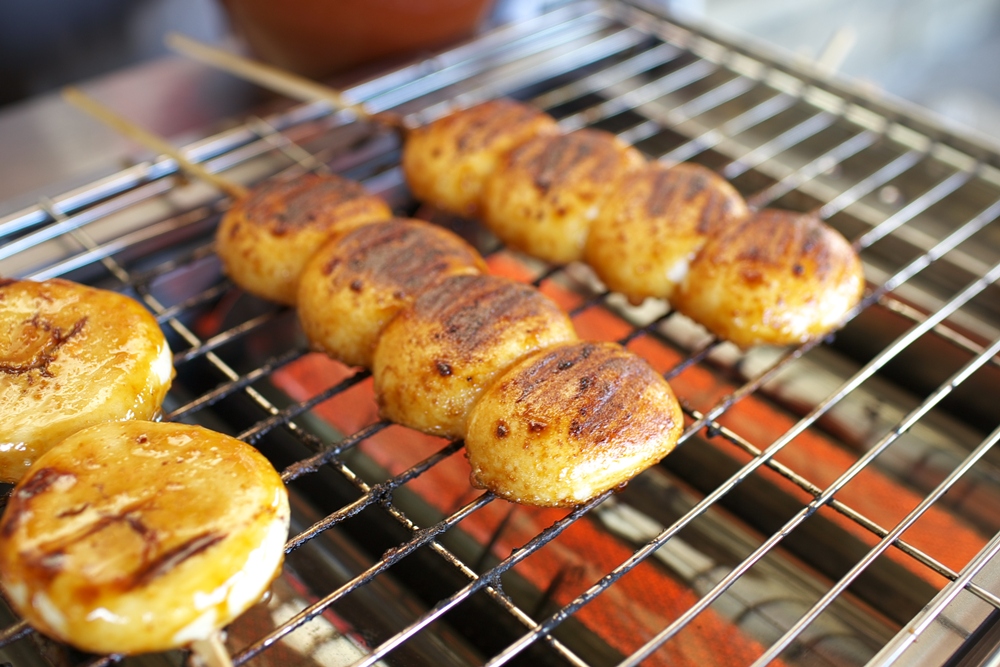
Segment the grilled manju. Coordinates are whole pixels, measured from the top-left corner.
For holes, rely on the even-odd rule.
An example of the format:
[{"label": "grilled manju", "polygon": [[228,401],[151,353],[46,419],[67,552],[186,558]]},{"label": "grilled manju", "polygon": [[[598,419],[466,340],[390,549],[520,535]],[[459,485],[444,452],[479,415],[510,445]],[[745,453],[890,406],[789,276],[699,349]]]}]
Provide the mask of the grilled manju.
[{"label": "grilled manju", "polygon": [[228,276],[240,287],[253,295],[293,307],[296,302],[299,278],[306,262],[330,235],[359,226],[392,218],[391,209],[383,200],[367,192],[361,184],[333,175],[307,174],[291,180],[273,180],[254,188],[246,198],[235,203],[223,217],[216,234],[216,251]]},{"label": "grilled manju", "polygon": [[741,223],[711,238],[691,264],[690,270],[671,301],[677,310],[703,325],[713,333],[744,348],[759,344],[784,345],[803,342],[824,335],[837,326],[861,298],[865,285],[862,266],[856,252],[839,233],[812,215],[766,208]]},{"label": "grilled manju", "polygon": [[614,343],[577,342],[558,345],[530,354],[498,376],[471,409],[465,441],[474,483],[512,501],[539,506],[570,506],[586,501],[625,482],[666,456],[674,447],[683,429],[683,415],[669,384],[642,359]]},{"label": "grilled manju", "polygon": [[719,175],[700,165],[683,163],[669,168],[659,163],[652,163],[621,180],[607,202],[601,216],[592,224],[585,248],[585,259],[609,289],[623,294],[636,305],[648,297],[670,299],[687,272],[691,261],[708,240],[750,215],[746,203],[736,190]]},{"label": "grilled manju", "polygon": [[129,654],[168,650],[208,637],[259,600],[282,565],[289,518],[288,496],[278,474],[257,450],[230,437],[191,425],[133,421],[98,425],[75,434],[42,456],[14,491],[0,525],[0,582],[17,611],[39,631],[88,652]]},{"label": "grilled manju", "polygon": [[330,240],[308,263],[302,275],[298,300],[298,314],[304,331],[314,347],[349,365],[370,367],[377,338],[393,315],[430,286],[448,276],[486,273],[486,266],[478,252],[456,235],[434,225],[416,220],[395,219],[388,222],[360,227]]},{"label": "grilled manju", "polygon": [[557,305],[533,287],[495,276],[452,276],[425,291],[388,324],[377,342],[373,366],[374,387],[383,417],[430,434],[456,438],[463,437],[469,409],[482,390],[498,373],[527,353],[557,343],[577,339],[572,323]]},{"label": "grilled manju", "polygon": [[646,162],[641,153],[604,131],[580,130],[564,135],[542,136],[526,141],[506,155],[486,182],[483,195],[483,223],[506,244],[549,262],[561,264],[582,259],[585,243],[591,224],[601,215],[608,198],[621,180]]},{"label": "grilled manju", "polygon": [[495,169],[501,158],[512,148],[535,136],[556,133],[558,129],[554,119],[537,109],[510,99],[498,99],[450,114],[409,133],[403,150],[402,165],[410,189],[417,198],[445,211],[470,217],[479,211],[483,182]]},{"label": "grilled manju", "polygon": [[150,419],[156,415],[173,378],[172,356],[166,340],[153,316],[135,300],[120,294],[58,279],[39,282],[0,279],[0,482],[17,482],[42,453],[74,432],[97,423],[133,419]]}]

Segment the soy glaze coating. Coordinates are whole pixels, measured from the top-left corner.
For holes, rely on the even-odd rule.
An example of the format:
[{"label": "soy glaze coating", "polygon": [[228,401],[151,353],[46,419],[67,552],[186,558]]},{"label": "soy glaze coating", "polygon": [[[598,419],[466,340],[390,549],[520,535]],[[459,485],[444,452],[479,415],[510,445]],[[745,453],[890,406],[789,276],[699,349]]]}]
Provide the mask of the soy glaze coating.
[{"label": "soy glaze coating", "polygon": [[391,320],[378,340],[373,361],[374,388],[382,416],[396,423],[439,436],[457,438],[464,436],[468,411],[480,393],[496,375],[525,354],[558,343],[577,339],[570,318],[551,300],[533,287],[494,275],[450,277],[431,287]]},{"label": "soy glaze coating", "polygon": [[43,453],[72,433],[97,423],[133,419],[150,419],[156,417],[174,376],[171,350],[154,316],[130,296],[59,279],[38,282],[23,280],[0,279],[0,482],[17,482]]},{"label": "soy glaze coating", "polygon": [[602,213],[608,199],[620,181],[646,162],[642,154],[613,135],[604,131],[585,129],[563,135],[543,136],[528,140],[508,153],[486,182],[483,195],[483,223],[506,244],[548,262],[560,264],[581,260],[590,226]]},{"label": "soy glaze coating", "polygon": [[562,507],[582,503],[626,482],[671,452],[683,430],[683,414],[670,385],[641,358],[614,343],[574,342],[555,346],[530,354],[502,373],[483,393],[470,412],[465,442],[474,483],[508,500],[533,506]]},{"label": "soy glaze coating", "polygon": [[669,300],[686,275],[691,261],[707,241],[749,216],[748,207],[740,194],[721,176],[700,165],[683,163],[668,167],[659,163],[651,163],[619,181],[618,186],[608,199],[601,216],[591,226],[585,248],[585,260],[610,290],[623,294],[636,306],[648,297]]},{"label": "soy glaze coating", "polygon": [[403,149],[402,166],[408,185],[416,198],[432,204],[442,210],[459,215],[474,216],[479,210],[484,182],[507,152],[532,137],[557,133],[559,129],[554,119],[538,109],[511,99],[504,98],[489,101],[447,115],[409,133]]},{"label": "soy glaze coating", "polygon": [[775,209],[763,209],[738,225],[710,239],[693,261],[685,279],[675,294],[672,303],[677,310],[703,325],[714,334],[744,348],[760,344],[784,345],[801,343],[827,334],[838,326],[863,295],[865,281],[860,258],[843,236],[813,215]]},{"label": "soy glaze coating", "polygon": [[397,312],[432,285],[449,276],[487,273],[486,263],[475,249],[450,231],[423,221],[407,219],[394,219],[386,222],[359,227],[331,240],[318,251],[304,269],[300,285],[297,310],[302,328],[313,347],[346,364],[371,367],[376,342],[384,327]]},{"label": "soy glaze coating", "polygon": [[131,421],[103,424],[75,433],[41,457],[13,492],[0,525],[0,582],[17,612],[39,631],[86,652],[131,654],[169,650],[212,635],[258,601],[280,571],[289,522],[288,495],[277,471],[254,448],[233,438],[199,427],[185,424]]},{"label": "soy glaze coating", "polygon": [[381,199],[367,192],[361,184],[335,175],[307,174],[289,180],[274,180],[255,187],[246,198],[235,203],[224,215],[216,234],[216,252],[222,262],[224,271],[236,284],[247,292],[264,299],[291,306],[295,306],[301,272],[311,255],[331,236],[365,224],[392,218],[391,208]]}]

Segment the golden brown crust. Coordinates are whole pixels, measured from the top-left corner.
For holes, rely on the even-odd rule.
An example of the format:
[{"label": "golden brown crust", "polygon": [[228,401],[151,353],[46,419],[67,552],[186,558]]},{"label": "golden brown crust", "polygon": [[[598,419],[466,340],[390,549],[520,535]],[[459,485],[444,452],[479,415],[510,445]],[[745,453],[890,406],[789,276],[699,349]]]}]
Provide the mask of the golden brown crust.
[{"label": "golden brown crust", "polygon": [[609,133],[595,130],[580,130],[565,135],[543,136],[528,141],[508,153],[486,182],[483,198],[483,222],[505,243],[546,261],[560,264],[582,259],[585,241],[591,224],[597,219],[618,181],[646,162],[641,154]]},{"label": "golden brown crust", "polygon": [[550,134],[558,131],[555,121],[542,111],[510,99],[496,99],[449,115],[409,133],[403,150],[402,165],[408,184],[415,197],[448,212],[469,216],[475,215],[479,208],[483,183],[505,153],[530,138],[542,134]]},{"label": "golden brown crust", "polygon": [[240,441],[199,427],[181,424],[132,421],[99,425],[78,432],[47,452],[14,490],[0,526],[0,581],[18,612],[40,631],[89,652],[128,654],[172,649],[211,635],[257,601],[280,569],[289,521],[287,494],[278,474],[258,451]]},{"label": "golden brown crust", "polygon": [[377,342],[373,364],[374,386],[383,416],[397,423],[436,435],[459,438],[463,435],[469,406],[492,378],[517,359],[531,351],[576,338],[571,322],[555,303],[530,286],[495,276],[452,276],[427,290],[390,322]]},{"label": "golden brown crust", "polygon": [[384,223],[360,227],[333,239],[317,252],[303,272],[298,299],[298,314],[304,331],[314,347],[349,365],[371,367],[375,343],[383,328],[393,315],[429,287],[447,276],[486,273],[486,265],[477,251],[455,234],[434,225],[417,220],[395,219]]},{"label": "golden brown crust", "polygon": [[783,345],[802,342],[828,334],[860,300],[865,284],[862,266],[857,254],[843,236],[812,215],[766,208],[733,228],[709,240],[692,263],[690,271],[674,297],[673,304],[681,312],[703,325],[717,335],[745,348],[758,344]]},{"label": "golden brown crust", "polygon": [[684,163],[669,168],[659,163],[652,163],[621,180],[608,201],[601,216],[592,224],[585,249],[585,259],[610,290],[621,293],[637,304],[647,297],[669,299],[687,271],[689,262],[706,242],[749,215],[746,203],[736,190],[720,176],[700,165]]},{"label": "golden brown crust", "polygon": [[669,385],[643,359],[612,343],[579,342],[553,346],[527,356],[503,373],[486,389],[471,411],[465,440],[474,482],[506,499],[536,506],[568,506],[580,503],[622,484],[664,457],[675,445],[683,429],[683,415]]},{"label": "golden brown crust", "polygon": [[41,282],[5,280],[0,286],[0,482],[16,482],[39,455],[73,432],[103,421],[152,418],[156,415],[173,379],[172,355],[155,318],[137,302],[127,296],[58,279]]},{"label": "golden brown crust", "polygon": [[299,277],[306,261],[327,238],[365,224],[392,218],[391,209],[383,200],[367,192],[359,183],[333,175],[306,174],[291,180],[274,180],[254,188],[248,197],[236,203],[222,218],[216,236],[216,249],[226,273],[238,285],[251,294],[287,305],[295,305]]}]

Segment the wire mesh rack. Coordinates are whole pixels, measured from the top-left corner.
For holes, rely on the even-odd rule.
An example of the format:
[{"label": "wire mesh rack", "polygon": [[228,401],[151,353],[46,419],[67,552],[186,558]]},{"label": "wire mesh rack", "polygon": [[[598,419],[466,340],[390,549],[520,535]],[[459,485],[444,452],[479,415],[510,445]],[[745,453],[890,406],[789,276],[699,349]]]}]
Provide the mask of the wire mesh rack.
[{"label": "wire mesh rack", "polygon": [[[568,511],[514,506],[470,486],[461,443],[431,438],[378,419],[369,374],[309,352],[293,311],[244,296],[223,277],[211,238],[227,202],[206,185],[178,180],[174,162],[159,158],[0,219],[0,275],[36,278],[63,277],[128,293],[150,308],[170,338],[177,375],[163,418],[202,424],[252,443],[273,461],[292,492],[293,524],[284,571],[267,599],[228,628],[227,646],[236,665],[508,664],[543,665],[976,664],[995,649],[1000,592],[1000,468],[997,400],[1000,386],[1000,154],[980,141],[945,130],[916,111],[882,101],[816,70],[701,29],[680,25],[634,3],[570,3],[538,18],[485,33],[472,42],[357,85],[347,93],[373,111],[392,110],[424,123],[451,108],[502,95],[528,100],[552,113],[564,128],[596,127],[614,132],[655,159],[699,162],[727,177],[752,204],[815,212],[850,239],[864,261],[869,289],[837,335],[796,348],[738,350],[655,301],[636,307],[605,290],[585,266],[548,266],[503,248],[476,221],[442,218],[411,199],[399,172],[399,137],[318,103],[292,106],[185,147],[189,157],[248,185],[278,175],[327,170],[359,180],[404,215],[429,217],[461,234],[487,255],[492,270],[534,284],[569,310],[582,337],[619,341],[643,356],[671,382],[685,409],[686,427],[677,451],[622,489]],[[184,652],[133,658],[81,655],[42,637],[0,608],[0,659],[15,664],[179,664]]]}]

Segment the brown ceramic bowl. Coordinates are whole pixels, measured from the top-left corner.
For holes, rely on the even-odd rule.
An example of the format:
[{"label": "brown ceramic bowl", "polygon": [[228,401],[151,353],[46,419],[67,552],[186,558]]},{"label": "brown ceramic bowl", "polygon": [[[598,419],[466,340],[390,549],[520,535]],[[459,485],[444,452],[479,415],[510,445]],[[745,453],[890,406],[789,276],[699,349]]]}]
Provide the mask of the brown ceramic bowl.
[{"label": "brown ceramic bowl", "polygon": [[221,0],[235,29],[246,41],[257,57],[278,66],[312,77],[323,77],[368,62],[441,46],[473,34],[487,15],[493,0],[296,0],[292,2],[276,2],[272,0]]}]

